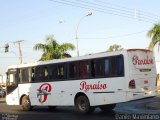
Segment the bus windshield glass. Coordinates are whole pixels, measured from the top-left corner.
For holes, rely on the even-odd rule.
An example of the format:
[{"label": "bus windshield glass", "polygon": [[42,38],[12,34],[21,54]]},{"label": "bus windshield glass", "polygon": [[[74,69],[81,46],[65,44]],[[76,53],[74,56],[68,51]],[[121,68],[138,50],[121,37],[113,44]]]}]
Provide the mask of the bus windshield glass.
[{"label": "bus windshield glass", "polygon": [[7,86],[12,86],[17,85],[17,81],[18,83],[17,78],[17,70],[15,69],[9,69],[7,75]]}]

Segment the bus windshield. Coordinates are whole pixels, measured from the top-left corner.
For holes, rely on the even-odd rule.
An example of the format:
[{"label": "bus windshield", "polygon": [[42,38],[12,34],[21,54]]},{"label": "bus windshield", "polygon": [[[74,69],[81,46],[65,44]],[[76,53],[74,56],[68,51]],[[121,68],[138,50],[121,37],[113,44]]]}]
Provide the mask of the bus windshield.
[{"label": "bus windshield", "polygon": [[9,69],[7,73],[7,86],[14,86],[18,84],[17,81],[18,83],[17,79],[18,81],[17,77],[18,79],[17,73],[17,69]]}]

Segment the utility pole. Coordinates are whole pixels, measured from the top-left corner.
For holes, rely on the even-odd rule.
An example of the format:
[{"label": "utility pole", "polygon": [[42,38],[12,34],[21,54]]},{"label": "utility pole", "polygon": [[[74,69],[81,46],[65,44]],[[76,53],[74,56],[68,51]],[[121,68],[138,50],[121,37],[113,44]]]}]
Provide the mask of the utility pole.
[{"label": "utility pole", "polygon": [[21,45],[20,47],[21,42],[25,41],[23,40],[18,40],[14,42],[14,44],[18,44],[19,57],[19,63],[22,64],[22,54]]}]

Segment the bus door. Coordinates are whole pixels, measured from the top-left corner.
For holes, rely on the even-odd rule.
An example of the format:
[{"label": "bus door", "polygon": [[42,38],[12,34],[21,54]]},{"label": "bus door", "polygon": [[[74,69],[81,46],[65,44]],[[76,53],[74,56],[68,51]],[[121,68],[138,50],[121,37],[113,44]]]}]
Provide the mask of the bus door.
[{"label": "bus door", "polygon": [[[7,94],[6,99],[11,99],[6,101],[8,101],[7,105],[8,104],[17,105],[19,104],[19,99],[18,86],[19,78],[18,73],[18,69],[9,69],[7,73],[7,90],[6,88]],[[11,102],[13,103],[10,103]]]},{"label": "bus door", "polygon": [[129,92],[130,91],[139,93],[143,93],[148,94],[146,93],[152,94],[152,92],[155,92],[156,86],[156,70],[155,63],[154,59],[153,52],[152,52],[148,50],[134,49],[132,50],[133,49],[129,50],[128,51],[129,66],[130,70],[129,71],[130,75],[130,79],[128,83]]}]

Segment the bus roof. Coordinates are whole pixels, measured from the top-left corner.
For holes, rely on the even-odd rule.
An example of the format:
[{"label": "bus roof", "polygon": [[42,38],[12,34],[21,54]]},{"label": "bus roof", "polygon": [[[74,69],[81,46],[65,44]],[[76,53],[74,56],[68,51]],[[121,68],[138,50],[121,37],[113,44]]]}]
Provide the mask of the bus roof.
[{"label": "bus roof", "polygon": [[92,54],[89,54],[81,56],[68,58],[59,59],[55,59],[46,61],[39,61],[31,63],[25,63],[17,65],[8,66],[7,70],[8,69],[13,68],[20,68],[31,67],[39,65],[45,65],[55,63],[60,63],[74,61],[83,60],[87,59],[96,58],[110,56],[118,55],[122,54],[127,51],[127,52],[132,51],[149,51],[151,50],[143,49],[125,49],[121,51],[108,52],[104,52]]},{"label": "bus roof", "polygon": [[60,59],[56,59],[45,61],[39,61],[31,63],[25,63],[14,65],[8,66],[7,69],[14,68],[20,68],[31,67],[39,65],[44,65],[54,63],[60,63],[74,61],[83,60],[87,59],[96,58],[108,56],[118,55],[123,54],[124,50],[120,51],[108,52],[94,53],[96,54],[89,54],[82,56],[67,58]]}]

